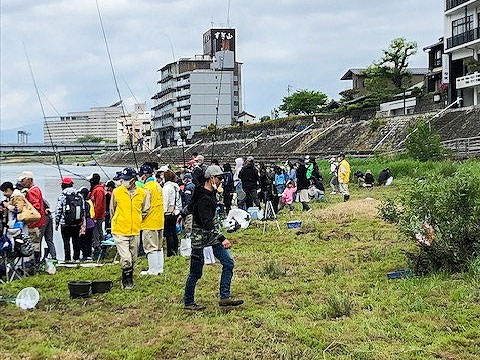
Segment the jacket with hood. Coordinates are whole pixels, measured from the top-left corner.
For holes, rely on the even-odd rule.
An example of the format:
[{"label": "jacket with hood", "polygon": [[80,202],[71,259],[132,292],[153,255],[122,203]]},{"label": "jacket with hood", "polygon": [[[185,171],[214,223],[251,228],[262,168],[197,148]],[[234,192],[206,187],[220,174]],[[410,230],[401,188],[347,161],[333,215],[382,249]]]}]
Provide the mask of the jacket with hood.
[{"label": "jacket with hood", "polygon": [[242,188],[245,190],[254,190],[258,189],[259,177],[258,171],[257,170],[254,165],[255,164],[251,162],[244,166],[241,170],[238,176],[242,183]]},{"label": "jacket with hood", "polygon": [[350,175],[350,166],[348,162],[345,159],[340,162],[338,170],[338,177],[339,183],[347,184],[349,183]]},{"label": "jacket with hood", "polygon": [[164,184],[163,189],[163,203],[164,211],[165,215],[172,214],[177,215],[181,212],[182,208],[182,203],[179,185],[174,182],[169,181]]},{"label": "jacket with hood", "polygon": [[105,219],[106,207],[106,197],[104,184],[98,184],[96,185],[95,185],[90,194],[90,198],[92,201],[94,205],[95,216],[94,220],[103,220]]},{"label": "jacket with hood", "polygon": [[235,187],[237,186],[240,181],[239,176],[239,174],[244,164],[243,158],[240,157],[235,159],[235,171],[233,177]]},{"label": "jacket with hood", "polygon": [[72,187],[70,187],[63,190],[58,197],[55,212],[55,224],[60,224],[60,226],[65,226],[65,213],[66,197],[69,195],[76,194],[77,190]]}]

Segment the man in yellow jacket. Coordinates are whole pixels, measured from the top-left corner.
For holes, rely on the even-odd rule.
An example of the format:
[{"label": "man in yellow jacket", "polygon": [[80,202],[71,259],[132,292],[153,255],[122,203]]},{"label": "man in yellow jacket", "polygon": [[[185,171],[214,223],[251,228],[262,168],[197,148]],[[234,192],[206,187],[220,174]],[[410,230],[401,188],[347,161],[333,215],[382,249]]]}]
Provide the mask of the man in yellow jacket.
[{"label": "man in yellow jacket", "polygon": [[163,273],[164,265],[163,240],[164,216],[162,188],[153,175],[153,170],[151,166],[144,164],[139,171],[140,180],[144,183],[144,189],[149,192],[150,198],[150,207],[148,212],[141,225],[143,247],[147,257],[149,267],[148,271],[142,271],[140,275],[156,275]]},{"label": "man in yellow jacket", "polygon": [[118,177],[121,183],[112,193],[110,205],[110,211],[112,218],[112,233],[120,258],[122,270],[122,286],[126,289],[133,289],[133,267],[136,260],[142,222],[148,212],[150,204],[150,194],[141,187],[136,186],[137,172],[132,168],[125,168]]},{"label": "man in yellow jacket", "polygon": [[350,176],[350,165],[345,158],[345,154],[341,153],[339,156],[338,178],[339,186],[340,193],[344,196],[344,201],[348,201],[350,198],[348,187]]}]

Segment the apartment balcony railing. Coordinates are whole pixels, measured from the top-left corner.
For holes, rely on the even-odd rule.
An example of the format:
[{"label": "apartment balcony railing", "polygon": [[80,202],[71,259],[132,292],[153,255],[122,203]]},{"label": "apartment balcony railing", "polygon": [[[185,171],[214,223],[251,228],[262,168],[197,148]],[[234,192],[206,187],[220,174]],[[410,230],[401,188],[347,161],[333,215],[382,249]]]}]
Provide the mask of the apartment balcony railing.
[{"label": "apartment balcony railing", "polygon": [[177,81],[177,85],[175,86],[179,87],[186,86],[186,85],[190,85],[190,79],[182,79],[184,80]]},{"label": "apartment balcony railing", "polygon": [[473,41],[480,39],[480,28],[477,28],[470,30],[461,34],[457,35],[447,39],[447,49],[453,48]]},{"label": "apartment balcony railing", "polygon": [[446,0],[446,9],[447,11],[459,6],[471,0]]},{"label": "apartment balcony railing", "polygon": [[174,116],[175,118],[184,117],[190,115],[190,110],[183,110],[181,111],[175,112]]},{"label": "apartment balcony railing", "polygon": [[190,101],[189,99],[185,99],[187,100],[178,101],[174,103],[174,107],[180,108],[179,107],[191,106],[190,105]]},{"label": "apartment balcony railing", "polygon": [[185,90],[178,91],[176,92],[176,96],[178,97],[190,95],[190,90],[188,89],[183,89]]},{"label": "apartment balcony railing", "polygon": [[457,89],[460,89],[472,87],[480,85],[480,73],[478,72],[471,74],[466,76],[460,77],[456,79],[456,85]]}]

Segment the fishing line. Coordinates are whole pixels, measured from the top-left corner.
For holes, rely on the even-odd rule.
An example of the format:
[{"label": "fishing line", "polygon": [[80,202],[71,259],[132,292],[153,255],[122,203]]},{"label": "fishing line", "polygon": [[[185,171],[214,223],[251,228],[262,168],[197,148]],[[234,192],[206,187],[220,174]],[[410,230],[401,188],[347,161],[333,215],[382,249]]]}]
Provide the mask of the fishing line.
[{"label": "fishing line", "polygon": [[[98,13],[100,23],[103,36],[108,57],[117,94],[121,103],[120,104],[122,109],[123,117],[126,121],[126,116],[123,102],[121,94],[119,89],[117,80],[112,60],[105,31],[101,14],[98,2],[98,0],[94,0],[96,1],[97,14]],[[130,140],[130,144],[133,155],[136,168],[138,169],[138,164],[133,144],[133,137],[127,125],[127,129],[129,136]]]},{"label": "fishing line", "polygon": [[[112,180],[111,179],[100,164],[98,162],[95,158],[92,153],[89,153],[90,157],[92,158],[95,163],[101,170],[108,179],[108,180]],[[62,116],[46,95],[42,90],[41,92],[42,94],[52,108],[57,114],[60,118]],[[77,139],[79,138],[73,130],[68,123],[68,121],[65,121],[65,124],[67,127]],[[86,145],[82,143],[80,144],[84,147],[85,151],[89,152],[89,149],[85,146]]]},{"label": "fishing line", "polygon": [[30,72],[33,83],[38,100],[40,104],[41,109],[43,116],[44,122],[51,144],[54,153],[57,166],[61,180],[63,181],[63,177],[60,166],[59,161],[56,150],[54,145],[49,127],[47,122],[43,104],[41,99],[36,81],[33,72],[28,54],[25,43],[22,41],[23,46]]}]

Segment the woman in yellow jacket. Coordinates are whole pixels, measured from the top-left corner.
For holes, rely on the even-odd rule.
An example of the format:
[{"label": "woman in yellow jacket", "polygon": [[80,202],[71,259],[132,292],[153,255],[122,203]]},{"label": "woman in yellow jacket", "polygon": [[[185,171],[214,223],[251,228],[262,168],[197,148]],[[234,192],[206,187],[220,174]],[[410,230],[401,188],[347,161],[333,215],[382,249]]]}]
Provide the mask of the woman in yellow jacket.
[{"label": "woman in yellow jacket", "polygon": [[148,271],[142,271],[140,275],[157,275],[164,272],[164,267],[163,238],[164,219],[162,188],[153,176],[153,170],[151,166],[145,164],[141,166],[139,173],[140,179],[144,184],[144,189],[149,192],[150,198],[150,207],[148,213],[142,222],[141,226],[143,247],[147,257],[149,267]]},{"label": "woman in yellow jacket", "polygon": [[350,177],[350,165],[345,158],[345,156],[343,153],[339,155],[338,179],[339,183],[339,189],[344,198],[344,201],[349,201],[350,197],[348,186]]},{"label": "woman in yellow jacket", "polygon": [[133,268],[137,255],[141,228],[143,219],[147,215],[150,205],[149,192],[140,187],[136,186],[137,172],[132,168],[125,168],[118,178],[121,182],[121,186],[117,187],[112,193],[110,205],[110,210],[112,218],[112,233],[120,258],[122,270],[122,286],[126,289],[133,289]]}]

